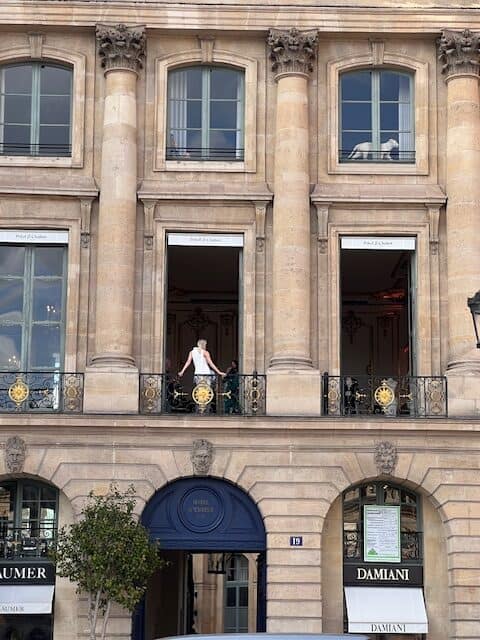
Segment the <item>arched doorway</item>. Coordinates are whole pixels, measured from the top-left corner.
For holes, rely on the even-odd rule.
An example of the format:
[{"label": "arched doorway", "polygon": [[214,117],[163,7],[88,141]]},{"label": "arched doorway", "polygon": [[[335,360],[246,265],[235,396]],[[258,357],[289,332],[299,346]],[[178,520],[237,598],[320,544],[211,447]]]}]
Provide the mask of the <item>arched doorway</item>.
[{"label": "arched doorway", "polygon": [[264,523],[256,504],[241,488],[225,480],[208,477],[190,477],[176,480],[156,492],[144,509],[141,520],[153,539],[159,542],[161,554],[168,564],[153,576],[143,603],[134,617],[133,640],[152,640],[159,637],[186,633],[223,631],[224,593],[227,570],[232,557],[237,554],[248,554],[252,569],[249,574],[256,597],[249,600],[255,604],[256,612],[252,631],[265,631],[266,537]]}]

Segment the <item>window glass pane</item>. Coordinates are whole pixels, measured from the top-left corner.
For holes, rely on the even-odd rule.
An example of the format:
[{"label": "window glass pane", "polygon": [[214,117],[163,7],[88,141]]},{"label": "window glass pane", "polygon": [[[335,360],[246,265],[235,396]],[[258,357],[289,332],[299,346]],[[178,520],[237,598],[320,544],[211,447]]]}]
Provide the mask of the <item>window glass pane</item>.
[{"label": "window glass pane", "polygon": [[14,246],[0,245],[0,275],[23,276],[24,272],[25,248],[20,246]]},{"label": "window glass pane", "polygon": [[72,70],[68,69],[46,65],[42,65],[40,72],[40,88],[41,94],[66,95],[70,95],[71,93]]},{"label": "window glass pane", "polygon": [[39,152],[45,155],[55,155],[68,153],[69,149],[70,131],[70,127],[66,126],[54,126],[42,125],[40,128],[40,134],[39,141],[40,143]]},{"label": "window glass pane", "polygon": [[359,504],[354,502],[349,503],[344,503],[344,523],[358,523],[360,519],[360,511]]},{"label": "window glass pane", "polygon": [[33,321],[49,321],[58,322],[62,320],[62,281],[58,279],[53,281],[40,280],[36,279],[34,283],[33,290],[33,308],[32,317]]},{"label": "window glass pane", "polygon": [[359,490],[360,489],[356,488],[352,489],[345,492],[344,501],[358,500],[359,498]]},{"label": "window glass pane", "polygon": [[[346,158],[352,153],[355,146],[362,143],[367,142],[371,143],[372,139],[372,135],[371,131],[359,132],[345,132],[345,130],[342,134],[342,146],[341,144],[342,157]],[[364,159],[362,154],[358,154],[360,158]]]},{"label": "window glass pane", "polygon": [[70,96],[42,96],[40,99],[40,122],[42,125],[49,124],[70,124]]},{"label": "window glass pane", "polygon": [[22,321],[23,307],[23,279],[7,280],[0,278],[0,322],[13,322],[17,323]]},{"label": "window glass pane", "polygon": [[30,366],[37,368],[56,368],[60,367],[61,337],[60,326],[42,325],[33,325],[31,334],[30,359]]},{"label": "window glass pane", "polygon": [[212,101],[210,104],[210,127],[218,129],[235,129],[237,126],[237,102],[227,102],[229,101],[218,102]]},{"label": "window glass pane", "polygon": [[187,131],[186,140],[187,144],[186,145],[191,155],[196,153],[197,155],[201,155],[201,148],[202,144],[201,139],[201,131],[192,130]]},{"label": "window glass pane", "polygon": [[25,124],[31,124],[31,95],[10,95],[4,98],[4,123]]},{"label": "window glass pane", "polygon": [[22,501],[24,504],[28,502],[34,502],[38,500],[40,496],[40,489],[38,485],[30,484],[25,484],[23,487],[23,497]]},{"label": "window glass pane", "polygon": [[388,485],[383,486],[384,498],[384,504],[400,504],[400,494],[399,490],[395,488]]},{"label": "window glass pane", "polygon": [[236,605],[236,588],[234,587],[228,587],[226,590],[226,606],[229,607],[235,607]]},{"label": "window glass pane", "polygon": [[23,64],[19,65],[15,65],[7,67],[4,70],[5,93],[10,93],[31,94],[32,86],[32,66],[28,64]]},{"label": "window glass pane", "polygon": [[238,99],[238,87],[240,79],[240,73],[232,69],[218,68],[214,68],[210,70],[210,97],[213,99]]},{"label": "window glass pane", "polygon": [[376,485],[372,484],[371,484],[363,486],[362,489],[362,495],[363,499],[376,499]]},{"label": "window glass pane", "polygon": [[385,103],[380,104],[380,126],[381,130],[398,130],[399,124],[399,108],[397,104]]},{"label": "window glass pane", "polygon": [[233,131],[212,131],[210,135],[210,147],[217,150],[221,153],[231,150],[235,150],[236,146],[237,133]]},{"label": "window glass pane", "polygon": [[408,75],[385,71],[380,73],[380,100],[397,101],[409,101],[409,96],[410,80]]},{"label": "window glass pane", "polygon": [[22,325],[4,326],[0,326],[0,369],[5,370],[17,370],[21,368],[22,330]]},{"label": "window glass pane", "polygon": [[401,527],[403,531],[417,531],[417,514],[416,509],[409,506],[403,506],[401,510]]},{"label": "window glass pane", "polygon": [[[5,483],[5,484],[0,485],[0,528],[4,521],[12,521],[14,516],[15,494],[15,485]],[[7,533],[0,529],[0,535]]]},{"label": "window glass pane", "polygon": [[63,247],[35,247],[35,263],[34,276],[63,276],[63,261],[64,251]]},{"label": "window glass pane", "polygon": [[370,103],[342,103],[342,129],[347,130],[371,130],[372,126],[371,105]]},{"label": "window glass pane", "polygon": [[190,68],[186,70],[186,79],[187,95],[184,97],[201,99],[202,95],[202,68]]},{"label": "window glass pane", "polygon": [[29,153],[30,151],[30,126],[26,125],[5,125],[3,129],[3,138],[4,148],[3,146],[4,153],[10,154]]},{"label": "window glass pane", "polygon": [[239,587],[239,606],[244,607],[248,606],[248,588],[247,586],[246,586]]},{"label": "window glass pane", "polygon": [[343,74],[341,78],[341,94],[342,100],[371,100],[371,73],[363,70],[362,72],[358,72]]},{"label": "window glass pane", "polygon": [[202,122],[202,105],[201,101],[186,101],[187,119],[186,128],[201,128]]}]

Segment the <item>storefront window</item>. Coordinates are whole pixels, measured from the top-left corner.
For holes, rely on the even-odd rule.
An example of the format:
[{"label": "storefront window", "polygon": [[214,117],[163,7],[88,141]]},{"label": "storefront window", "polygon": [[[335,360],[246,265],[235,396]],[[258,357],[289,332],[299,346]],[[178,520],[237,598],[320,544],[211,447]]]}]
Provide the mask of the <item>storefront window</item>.
[{"label": "storefront window", "polygon": [[28,616],[20,615],[5,615],[0,618],[0,636],[1,640],[51,640],[52,636],[52,615],[32,615]]}]

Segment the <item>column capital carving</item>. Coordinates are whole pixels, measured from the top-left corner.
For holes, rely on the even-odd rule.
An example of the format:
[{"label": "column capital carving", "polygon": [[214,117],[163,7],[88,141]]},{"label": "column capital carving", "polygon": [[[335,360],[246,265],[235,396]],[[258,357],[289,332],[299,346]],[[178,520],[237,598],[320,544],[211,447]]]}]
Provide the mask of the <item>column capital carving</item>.
[{"label": "column capital carving", "polygon": [[446,79],[455,75],[479,75],[480,57],[480,33],[475,33],[468,29],[461,31],[455,31],[444,28],[438,41],[439,51],[439,59],[442,64],[442,73],[446,74]]},{"label": "column capital carving", "polygon": [[318,40],[318,30],[300,31],[294,27],[288,30],[270,29],[269,32],[267,42],[270,49],[270,55],[272,70],[278,76],[286,74],[298,74],[307,75],[312,72],[315,59]]},{"label": "column capital carving", "polygon": [[145,49],[146,43],[145,28],[142,26],[128,27],[124,24],[109,25],[101,24],[97,24],[96,29],[96,38],[98,42],[101,65],[105,72],[114,69],[125,69],[137,72],[142,69],[145,56]]}]

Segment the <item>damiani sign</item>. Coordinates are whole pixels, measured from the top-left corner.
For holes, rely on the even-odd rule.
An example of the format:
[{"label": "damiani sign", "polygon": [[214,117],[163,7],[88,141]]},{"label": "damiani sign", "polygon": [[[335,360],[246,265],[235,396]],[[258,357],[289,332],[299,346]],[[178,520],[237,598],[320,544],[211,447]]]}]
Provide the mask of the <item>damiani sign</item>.
[{"label": "damiani sign", "polygon": [[411,566],[393,567],[390,565],[373,565],[346,564],[344,567],[344,584],[360,586],[363,585],[373,586],[378,585],[403,586],[422,586],[423,582],[423,570],[422,566]]}]

